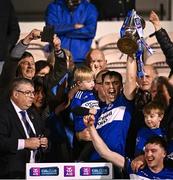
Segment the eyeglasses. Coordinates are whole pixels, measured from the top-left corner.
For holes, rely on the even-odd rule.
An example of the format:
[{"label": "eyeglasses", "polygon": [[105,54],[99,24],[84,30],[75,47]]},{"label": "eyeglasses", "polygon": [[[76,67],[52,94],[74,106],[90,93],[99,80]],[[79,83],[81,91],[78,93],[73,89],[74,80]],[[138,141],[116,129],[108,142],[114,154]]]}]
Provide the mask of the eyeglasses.
[{"label": "eyeglasses", "polygon": [[97,82],[95,79],[94,83],[95,81],[95,84],[102,85],[102,82]]},{"label": "eyeglasses", "polygon": [[26,91],[16,90],[16,91],[21,93],[28,97],[33,96],[35,95],[35,91]]},{"label": "eyeglasses", "polygon": [[21,64],[31,66],[35,66],[35,63],[33,62],[24,61],[19,64]]}]

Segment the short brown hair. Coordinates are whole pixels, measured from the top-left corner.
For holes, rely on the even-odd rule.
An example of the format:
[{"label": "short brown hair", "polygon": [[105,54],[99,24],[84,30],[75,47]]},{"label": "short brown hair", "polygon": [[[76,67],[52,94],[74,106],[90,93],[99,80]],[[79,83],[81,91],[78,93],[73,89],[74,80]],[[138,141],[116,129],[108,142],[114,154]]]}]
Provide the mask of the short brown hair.
[{"label": "short brown hair", "polygon": [[10,86],[9,93],[11,96],[12,94],[12,92],[18,88],[21,84],[29,84],[33,86],[34,87],[33,81],[29,79],[21,77],[16,77],[18,78],[15,78],[12,82]]},{"label": "short brown hair", "polygon": [[165,110],[163,105],[160,103],[156,101],[152,101],[150,102],[144,106],[143,112],[144,114],[148,114],[153,110],[157,110],[158,111],[158,115],[161,116],[163,115]]},{"label": "short brown hair", "polygon": [[94,80],[94,74],[90,68],[86,66],[82,66],[77,68],[76,69],[74,73],[74,81],[76,81],[74,82],[87,80],[93,78]]}]

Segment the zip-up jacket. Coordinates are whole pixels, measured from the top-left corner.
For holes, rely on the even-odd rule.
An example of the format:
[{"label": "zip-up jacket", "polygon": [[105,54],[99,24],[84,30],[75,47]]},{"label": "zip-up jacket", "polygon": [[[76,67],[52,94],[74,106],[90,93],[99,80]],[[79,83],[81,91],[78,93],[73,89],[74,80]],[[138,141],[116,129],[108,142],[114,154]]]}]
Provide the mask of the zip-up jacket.
[{"label": "zip-up jacket", "polygon": [[[92,41],[92,40],[95,36],[96,31],[97,19],[98,14],[96,9],[94,5],[90,3],[86,0],[81,0],[81,3],[72,11],[69,10],[66,5],[65,0],[57,0],[48,5],[45,17],[46,25],[53,25],[55,30],[55,32],[61,40],[62,46],[62,47],[71,51],[73,56],[74,62],[84,62],[86,54],[90,49]],[[75,24],[82,24],[85,26],[84,27],[77,29],[75,29]]]}]

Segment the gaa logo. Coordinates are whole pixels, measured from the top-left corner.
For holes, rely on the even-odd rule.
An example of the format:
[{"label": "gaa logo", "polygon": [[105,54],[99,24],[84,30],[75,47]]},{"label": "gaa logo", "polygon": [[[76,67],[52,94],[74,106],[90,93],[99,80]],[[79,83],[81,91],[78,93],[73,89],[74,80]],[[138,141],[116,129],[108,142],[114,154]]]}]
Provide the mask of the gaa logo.
[{"label": "gaa logo", "polygon": [[30,176],[40,176],[40,168],[34,167],[30,169]]}]

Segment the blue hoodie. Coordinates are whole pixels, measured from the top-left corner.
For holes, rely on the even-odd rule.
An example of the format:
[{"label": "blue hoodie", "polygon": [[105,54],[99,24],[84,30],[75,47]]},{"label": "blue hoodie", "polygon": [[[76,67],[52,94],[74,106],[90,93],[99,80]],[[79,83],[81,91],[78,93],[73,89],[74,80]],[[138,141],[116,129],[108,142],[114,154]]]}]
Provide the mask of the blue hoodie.
[{"label": "blue hoodie", "polygon": [[[49,4],[47,8],[45,19],[47,25],[53,25],[56,33],[61,40],[62,47],[71,51],[74,59],[74,62],[84,62],[87,53],[90,49],[92,41],[92,40],[95,36],[96,31],[97,21],[98,14],[96,9],[94,5],[90,3],[86,0],[81,0],[81,3],[72,11],[69,10],[66,5],[65,0],[57,0],[54,2]],[[85,27],[79,29],[75,29],[74,26],[76,24],[83,24],[84,26]]]}]

